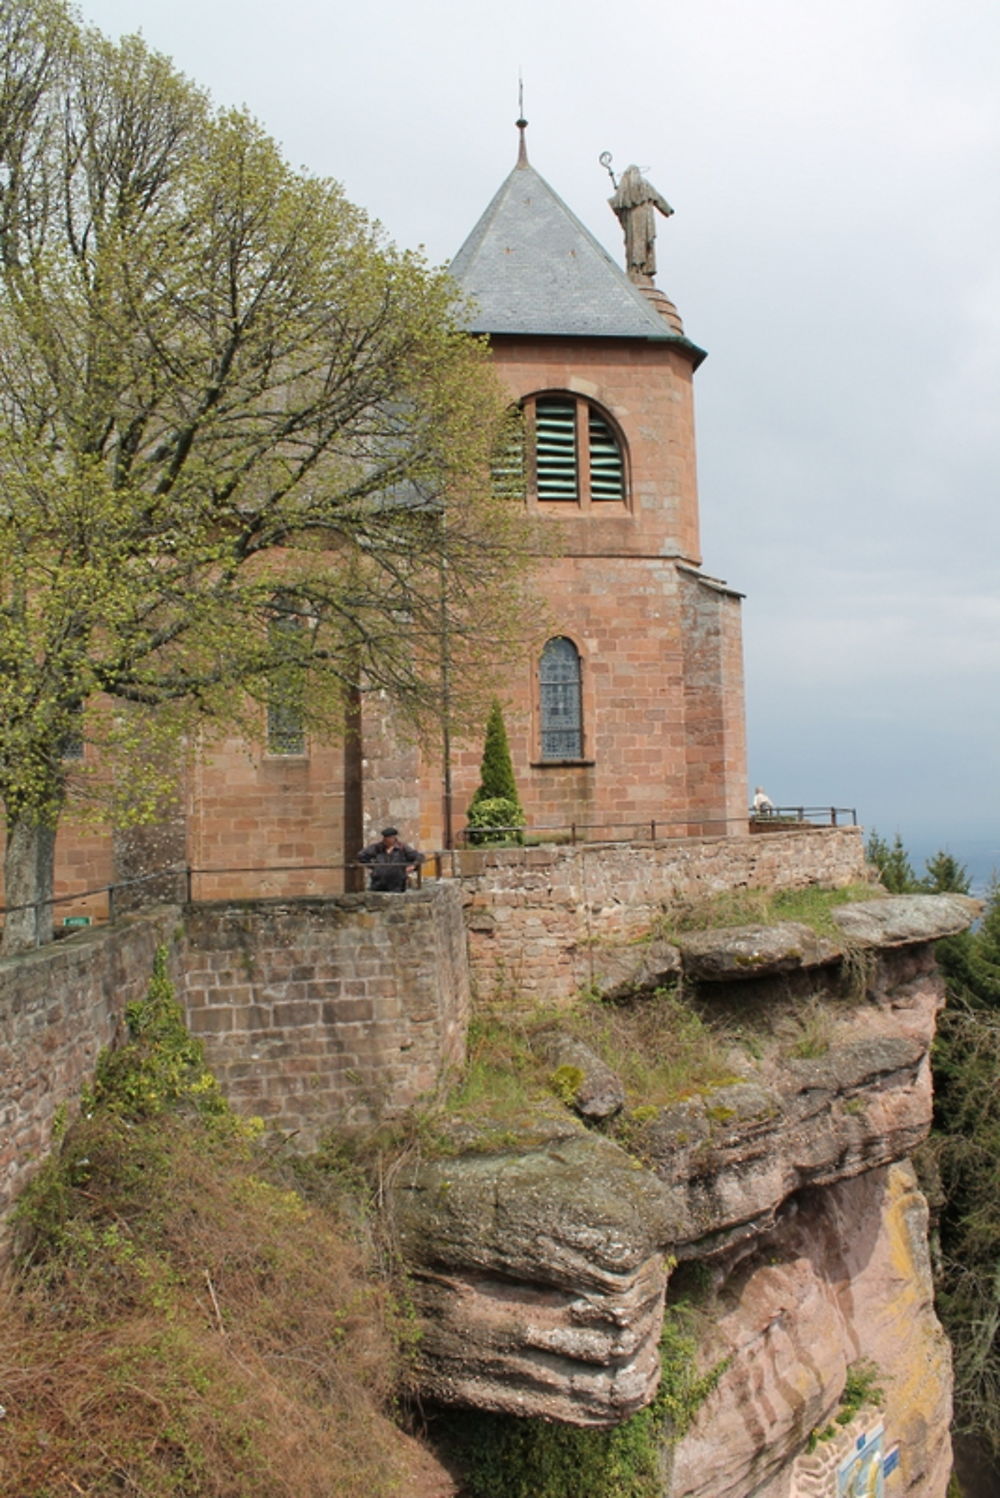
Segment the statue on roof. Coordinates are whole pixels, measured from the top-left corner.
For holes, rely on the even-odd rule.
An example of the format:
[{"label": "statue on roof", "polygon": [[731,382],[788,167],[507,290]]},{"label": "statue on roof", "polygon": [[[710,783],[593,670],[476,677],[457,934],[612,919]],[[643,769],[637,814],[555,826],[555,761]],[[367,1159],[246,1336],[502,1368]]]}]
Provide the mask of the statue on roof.
[{"label": "statue on roof", "polygon": [[673,209],[661,194],[643,177],[637,165],[629,165],[623,173],[609,202],[624,229],[626,252],[626,267],[630,279],[642,282],[651,281],[656,271],[655,248],[656,227],[654,209],[667,217],[673,213]]}]

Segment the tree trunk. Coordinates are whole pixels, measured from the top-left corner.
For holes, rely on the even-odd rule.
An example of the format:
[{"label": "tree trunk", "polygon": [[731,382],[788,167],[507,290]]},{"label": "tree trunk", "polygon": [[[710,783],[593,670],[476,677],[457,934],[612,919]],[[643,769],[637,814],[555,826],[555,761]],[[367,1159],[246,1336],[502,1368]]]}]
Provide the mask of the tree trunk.
[{"label": "tree trunk", "polygon": [[6,907],[0,952],[7,954],[28,950],[51,941],[53,930],[53,907],[52,903],[56,828],[12,815],[7,820],[7,836],[4,863],[4,902]]},{"label": "tree trunk", "polygon": [[361,892],[365,886],[364,868],[355,862],[364,840],[363,787],[362,699],[357,673],[347,691],[343,747],[344,785],[343,834],[344,888],[346,892]]}]

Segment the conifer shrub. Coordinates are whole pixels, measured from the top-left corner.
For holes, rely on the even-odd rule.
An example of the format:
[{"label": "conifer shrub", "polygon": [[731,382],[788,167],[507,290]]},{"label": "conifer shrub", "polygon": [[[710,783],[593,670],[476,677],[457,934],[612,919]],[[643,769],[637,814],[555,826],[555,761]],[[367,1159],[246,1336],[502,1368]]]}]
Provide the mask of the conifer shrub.
[{"label": "conifer shrub", "polygon": [[506,797],[489,797],[470,805],[467,815],[467,836],[470,844],[480,846],[510,843],[521,844],[523,840],[523,812],[516,802]]},{"label": "conifer shrub", "polygon": [[471,800],[467,814],[470,843],[477,845],[494,844],[500,842],[523,842],[524,811],[520,803],[501,704],[494,698],[488,719],[483,753],[480,769],[480,783]]}]

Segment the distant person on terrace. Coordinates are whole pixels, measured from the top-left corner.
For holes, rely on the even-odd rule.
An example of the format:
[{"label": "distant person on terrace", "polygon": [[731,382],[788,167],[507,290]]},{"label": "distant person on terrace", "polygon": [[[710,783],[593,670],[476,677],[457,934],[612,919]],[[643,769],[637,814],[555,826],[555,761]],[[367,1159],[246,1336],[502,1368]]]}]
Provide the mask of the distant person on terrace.
[{"label": "distant person on terrace", "polygon": [[400,842],[397,828],[390,826],[383,829],[380,838],[365,847],[358,855],[358,862],[371,866],[369,886],[372,891],[383,892],[406,892],[408,873],[416,869],[424,860],[424,855],[416,849]]},{"label": "distant person on terrace", "polygon": [[755,815],[764,816],[772,814],[775,810],[774,804],[762,786],[758,786],[755,790],[753,802],[753,810]]}]

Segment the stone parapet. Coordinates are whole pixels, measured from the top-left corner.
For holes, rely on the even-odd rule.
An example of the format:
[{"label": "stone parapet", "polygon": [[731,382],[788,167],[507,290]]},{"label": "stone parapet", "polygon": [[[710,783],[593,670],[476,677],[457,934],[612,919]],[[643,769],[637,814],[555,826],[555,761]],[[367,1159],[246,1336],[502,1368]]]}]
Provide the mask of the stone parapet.
[{"label": "stone parapet", "polygon": [[473,981],[479,996],[524,994],[531,998],[568,999],[582,987],[600,987],[605,944],[645,935],[656,919],[672,906],[739,889],[791,889],[811,886],[840,887],[865,881],[866,870],[861,828],[807,828],[763,837],[741,836],[690,838],[658,842],[562,845],[486,850],[461,850],[446,867],[462,877]]},{"label": "stone parapet", "polygon": [[326,1129],[369,1125],[400,1114],[437,1086],[443,1072],[463,1061],[468,1015],[469,990],[459,890],[442,883],[402,895],[368,893],[323,900],[222,903],[191,908],[187,914],[187,970],[185,999],[191,1031],[203,1039],[209,1064],[230,1100],[240,1109],[296,1134],[297,1143],[309,1148]]}]

